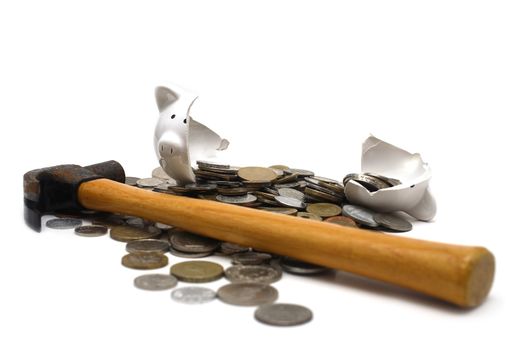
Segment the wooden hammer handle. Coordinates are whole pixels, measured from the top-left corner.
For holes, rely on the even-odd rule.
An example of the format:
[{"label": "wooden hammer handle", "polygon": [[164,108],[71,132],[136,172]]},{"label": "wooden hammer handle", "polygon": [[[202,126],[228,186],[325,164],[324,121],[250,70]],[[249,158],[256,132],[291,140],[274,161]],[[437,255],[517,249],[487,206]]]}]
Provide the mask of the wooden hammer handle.
[{"label": "wooden hammer handle", "polygon": [[390,235],[371,233],[364,230],[346,227],[206,200],[195,199],[152,192],[104,179],[100,179],[83,183],[79,188],[78,197],[81,204],[89,209],[128,214],[171,225],[196,233],[222,240],[239,244],[325,266],[346,271],[409,288],[463,307],[472,307],[481,304],[489,292],[492,284],[495,268],[495,257],[486,248],[445,244]]}]

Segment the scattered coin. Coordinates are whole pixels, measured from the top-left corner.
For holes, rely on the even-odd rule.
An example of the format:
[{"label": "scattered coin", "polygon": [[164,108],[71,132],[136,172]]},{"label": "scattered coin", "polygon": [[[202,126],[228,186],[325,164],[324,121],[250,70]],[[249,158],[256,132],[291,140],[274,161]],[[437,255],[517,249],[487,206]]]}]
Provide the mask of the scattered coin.
[{"label": "scattered coin", "polygon": [[292,326],[304,324],[312,320],[313,314],[311,310],[303,306],[293,304],[276,303],[272,304],[260,305],[256,310],[254,314],[255,319],[265,324],[277,326]]},{"label": "scattered coin", "polygon": [[125,180],[125,184],[132,186],[137,186],[137,181],[141,178],[135,177],[126,177]]},{"label": "scattered coin", "polygon": [[165,267],[168,263],[168,259],[165,255],[161,254],[153,253],[130,253],[122,257],[122,265],[123,265],[129,268],[138,269],[155,269]]},{"label": "scattered coin", "polygon": [[100,225],[85,225],[83,226],[77,226],[75,229],[75,233],[80,236],[89,237],[96,237],[104,235],[108,232],[108,227]]},{"label": "scattered coin", "polygon": [[216,297],[216,293],[212,289],[201,287],[188,286],[175,289],[171,294],[172,300],[186,304],[201,304],[213,301]]},{"label": "scattered coin", "polygon": [[134,286],[140,289],[152,291],[156,291],[165,290],[173,288],[177,285],[177,280],[174,276],[167,274],[147,274],[136,277],[134,280]]},{"label": "scattered coin", "polygon": [[251,265],[246,266],[240,265],[235,265],[230,267],[225,270],[225,276],[230,282],[235,283],[245,282],[254,283],[259,283],[270,284],[280,280],[282,275],[281,272],[269,266],[259,265]]},{"label": "scattered coin", "polygon": [[228,242],[222,242],[220,245],[220,252],[224,255],[231,255],[236,253],[247,252],[251,248]]},{"label": "scattered coin", "polygon": [[214,281],[221,278],[223,274],[223,270],[222,266],[216,263],[208,261],[188,261],[175,264],[176,265],[171,266],[170,273],[179,279],[180,281],[198,283],[202,283]]},{"label": "scattered coin", "polygon": [[373,217],[376,222],[380,225],[390,230],[400,232],[406,232],[412,230],[412,224],[408,221],[392,214],[382,213],[376,213]]},{"label": "scattered coin", "polygon": [[364,187],[370,192],[375,192],[381,189],[392,187],[390,183],[386,182],[379,178],[372,176],[364,174],[353,173],[345,176],[343,181],[345,184],[349,181],[353,181],[360,184]]},{"label": "scattered coin", "polygon": [[238,170],[238,176],[244,180],[249,181],[261,181],[270,182],[276,179],[277,175],[272,169],[263,167],[243,167]]},{"label": "scattered coin", "polygon": [[294,215],[298,212],[297,209],[293,208],[275,207],[259,207],[259,209],[266,211],[283,214],[288,215]]},{"label": "scattered coin", "polygon": [[304,201],[305,196],[303,192],[290,188],[281,188],[279,189],[278,190],[278,194],[281,196],[287,197],[294,198],[300,201]]},{"label": "scattered coin", "polygon": [[191,190],[192,192],[196,192],[200,193],[211,192],[215,191],[217,189],[217,185],[215,184],[189,184],[185,185],[185,188]]},{"label": "scattered coin", "polygon": [[334,216],[324,220],[324,222],[332,223],[337,224],[342,226],[351,227],[357,228],[358,227],[354,220],[353,221],[350,217],[342,216]]},{"label": "scattered coin", "polygon": [[244,196],[248,194],[248,189],[245,187],[227,187],[225,188],[218,188],[218,192],[220,195],[227,196]]},{"label": "scattered coin", "polygon": [[202,167],[216,169],[229,169],[230,167],[230,165],[221,164],[213,162],[207,161],[197,160],[196,162],[200,169],[200,167]]},{"label": "scattered coin", "polygon": [[280,261],[280,265],[284,271],[294,274],[301,275],[310,275],[323,273],[329,270],[328,268],[321,266],[304,262],[293,258],[287,257],[283,257]]},{"label": "scattered coin", "polygon": [[363,174],[366,175],[378,178],[379,179],[393,187],[401,184],[401,181],[397,179],[387,177],[376,173],[366,172]]},{"label": "scattered coin", "polygon": [[308,170],[292,168],[288,168],[290,169],[283,169],[284,172],[288,174],[296,174],[300,177],[310,177],[315,175],[314,172]]},{"label": "scattered coin", "polygon": [[180,252],[191,253],[210,253],[219,248],[220,242],[214,239],[206,237],[183,231],[175,230],[169,230],[170,238],[170,242],[173,248]]},{"label": "scattered coin", "polygon": [[82,220],[78,219],[70,218],[58,218],[54,219],[51,219],[46,222],[46,227],[53,229],[72,229],[82,225]]},{"label": "scattered coin", "polygon": [[315,214],[323,218],[328,217],[336,216],[340,214],[341,214],[341,206],[330,203],[311,203],[313,204],[308,204],[307,208],[306,206],[306,211],[310,213]]},{"label": "scattered coin", "polygon": [[144,219],[137,217],[132,217],[127,219],[126,220],[126,224],[130,226],[140,228],[144,228],[146,225],[146,221],[145,223]]},{"label": "scattered coin", "polygon": [[251,203],[257,201],[257,197],[251,194],[249,194],[238,196],[230,196],[220,195],[220,194],[216,196],[216,199],[221,202],[231,204],[242,204]]},{"label": "scattered coin", "polygon": [[323,221],[322,217],[316,214],[305,212],[297,212],[296,216],[299,217],[312,220],[319,221]]},{"label": "scattered coin", "polygon": [[278,203],[284,206],[293,208],[298,209],[304,209],[306,206],[304,202],[300,200],[293,198],[281,196],[276,196],[275,199]]},{"label": "scattered coin", "polygon": [[342,209],[343,215],[351,218],[358,223],[372,228],[378,227],[379,225],[374,218],[375,213],[372,211],[363,207],[358,206],[354,205],[344,205]]},{"label": "scattered coin", "polygon": [[231,305],[246,306],[255,306],[274,302],[278,297],[278,291],[273,287],[269,285],[260,283],[232,283],[223,286],[218,290],[217,295],[220,300]]},{"label": "scattered coin", "polygon": [[131,241],[126,244],[126,250],[131,253],[157,253],[162,254],[169,251],[170,246],[168,242],[162,240],[156,239],[144,239],[142,240],[135,240]]},{"label": "scattered coin", "polygon": [[160,235],[161,231],[155,227],[151,226],[147,228],[139,228],[127,226],[113,226],[110,231],[110,237],[115,240],[123,242],[128,242],[133,240],[146,239],[154,238]]},{"label": "scattered coin", "polygon": [[232,255],[232,263],[242,265],[259,265],[268,263],[272,259],[272,255],[266,253],[254,252],[243,252],[241,253],[237,253]]},{"label": "scattered coin", "polygon": [[200,253],[193,253],[183,252],[173,248],[169,249],[170,254],[171,254],[178,257],[189,259],[195,259],[207,257],[213,254],[213,251],[204,252]]},{"label": "scattered coin", "polygon": [[157,178],[163,180],[167,180],[171,179],[165,172],[162,168],[163,167],[156,167],[152,172],[152,177]]},{"label": "scattered coin", "polygon": [[156,224],[155,222],[155,227],[156,227],[161,230],[168,230],[173,228],[173,226],[165,224],[158,222]]},{"label": "scattered coin", "polygon": [[144,188],[153,188],[162,184],[163,182],[164,184],[164,180],[154,177],[150,178],[146,178],[137,180],[137,186]]}]

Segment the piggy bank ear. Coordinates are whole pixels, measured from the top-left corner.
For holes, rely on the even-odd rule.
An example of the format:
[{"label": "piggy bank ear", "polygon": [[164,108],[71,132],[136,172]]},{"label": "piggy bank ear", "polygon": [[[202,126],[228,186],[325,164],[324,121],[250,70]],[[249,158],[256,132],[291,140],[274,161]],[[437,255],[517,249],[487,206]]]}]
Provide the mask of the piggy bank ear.
[{"label": "piggy bank ear", "polygon": [[168,88],[163,86],[160,86],[155,89],[155,94],[157,105],[159,112],[161,112],[167,107],[176,101],[180,98],[180,96],[172,90]]}]

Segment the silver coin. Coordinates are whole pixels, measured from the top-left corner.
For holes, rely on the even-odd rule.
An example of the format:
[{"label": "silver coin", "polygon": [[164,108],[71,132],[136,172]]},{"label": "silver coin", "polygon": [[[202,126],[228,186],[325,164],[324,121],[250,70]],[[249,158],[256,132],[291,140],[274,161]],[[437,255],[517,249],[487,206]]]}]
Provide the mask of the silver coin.
[{"label": "silver coin", "polygon": [[369,172],[365,172],[364,175],[368,175],[374,177],[375,177],[391,185],[392,186],[396,186],[401,184],[401,181],[397,179],[391,178],[375,173]]},{"label": "silver coin", "polygon": [[180,252],[191,253],[210,253],[219,248],[220,242],[214,239],[206,237],[183,231],[174,230],[170,230],[170,240],[171,246],[175,249]]},{"label": "silver coin", "polygon": [[161,230],[168,230],[173,228],[173,226],[165,224],[158,222],[156,224],[155,222],[155,227],[156,227]]},{"label": "silver coin", "polygon": [[237,253],[246,252],[250,250],[250,248],[236,244],[228,242],[222,242],[220,245],[220,253],[226,255],[231,255]]},{"label": "silver coin", "polygon": [[80,236],[89,237],[96,237],[101,236],[107,234],[108,230],[108,226],[98,225],[86,225],[82,226],[77,226],[75,229],[75,233]]},{"label": "silver coin", "polygon": [[230,167],[230,165],[226,165],[208,161],[198,160],[196,162],[200,169],[201,166],[206,168],[225,169],[229,169]]},{"label": "silver coin", "polygon": [[137,185],[137,181],[141,178],[135,177],[128,177],[128,175],[125,179],[125,184],[132,186],[136,186]]},{"label": "silver coin", "polygon": [[258,283],[233,283],[231,284],[225,285],[218,289],[217,295],[220,300],[231,305],[246,306],[255,306],[274,302],[278,297],[278,291],[270,285]]},{"label": "silver coin", "polygon": [[163,180],[167,180],[171,179],[165,172],[162,167],[157,167],[159,168],[155,168],[152,172],[152,177],[157,178]]},{"label": "silver coin", "polygon": [[132,217],[127,219],[126,220],[126,224],[130,226],[140,228],[144,228],[146,225],[144,219],[137,217]]},{"label": "silver coin", "polygon": [[329,270],[328,268],[321,266],[301,261],[293,258],[287,257],[283,257],[279,263],[283,270],[289,273],[300,275],[310,275],[323,273]]},{"label": "silver coin", "polygon": [[139,240],[135,240],[131,241],[126,244],[126,250],[131,253],[164,253],[169,251],[170,245],[169,243],[163,240],[155,239],[143,239]]},{"label": "silver coin", "polygon": [[185,185],[185,188],[190,190],[193,192],[205,193],[209,192],[213,192],[217,189],[217,185],[215,184],[204,184],[200,183],[198,184],[193,183],[195,184],[189,184]]},{"label": "silver coin", "polygon": [[51,219],[46,222],[46,227],[53,229],[72,229],[82,225],[82,220],[78,219],[70,218],[58,218],[54,219]]},{"label": "silver coin", "polygon": [[246,266],[240,265],[235,265],[230,267],[225,270],[225,276],[230,282],[235,283],[239,283],[243,282],[250,283],[259,283],[270,284],[280,280],[282,275],[281,271],[275,269],[269,266],[259,265],[250,265]]},{"label": "silver coin", "polygon": [[145,290],[153,291],[157,291],[169,289],[174,288],[177,284],[178,280],[174,276],[167,274],[146,274],[137,277],[134,279],[134,283],[135,287]]},{"label": "silver coin", "polygon": [[272,186],[276,189],[285,188],[291,188],[295,189],[300,187],[300,183],[297,181],[293,181],[295,182],[291,182],[275,184]]},{"label": "silver coin", "polygon": [[240,196],[230,196],[220,195],[220,194],[216,196],[216,199],[221,202],[231,204],[242,204],[251,203],[257,201],[257,197],[251,194],[248,194]]},{"label": "silver coin", "polygon": [[384,213],[378,213],[374,215],[374,219],[379,225],[384,227],[390,230],[400,232],[406,232],[412,230],[412,224],[408,221],[392,214]]},{"label": "silver coin", "polygon": [[160,185],[164,183],[165,181],[161,179],[156,177],[151,177],[153,178],[147,178],[139,179],[137,182],[137,186],[144,188],[153,188]]},{"label": "silver coin", "polygon": [[382,180],[382,179],[364,174],[353,173],[345,176],[343,181],[345,185],[349,181],[353,181],[359,184],[367,189],[368,191],[373,192],[383,189],[391,187],[389,183]]},{"label": "silver coin", "polygon": [[285,169],[283,170],[285,174],[297,174],[297,176],[302,177],[310,177],[315,176],[314,172],[307,170],[303,169],[289,168],[290,169]]},{"label": "silver coin", "polygon": [[366,208],[355,205],[348,205],[343,205],[342,212],[343,215],[351,218],[358,223],[364,225],[368,227],[374,228],[380,225],[375,221],[374,216],[376,213]]},{"label": "silver coin", "polygon": [[275,200],[276,201],[283,206],[289,207],[297,209],[304,209],[306,206],[304,202],[295,198],[286,197],[282,196],[277,196],[276,195]]},{"label": "silver coin", "polygon": [[177,249],[171,248],[170,247],[169,253],[173,255],[179,257],[189,259],[196,259],[205,257],[209,256],[213,254],[213,251],[206,252],[200,253],[191,253],[179,251]]},{"label": "silver coin", "polygon": [[232,256],[232,264],[247,265],[259,265],[267,263],[272,259],[272,255],[266,253],[254,252],[244,252],[242,253],[237,253]]},{"label": "silver coin", "polygon": [[304,197],[305,197],[304,193],[301,192],[297,190],[290,188],[279,188],[278,190],[278,194],[281,196],[292,198],[294,198],[300,201],[304,201]]},{"label": "silver coin", "polygon": [[174,290],[171,294],[171,298],[175,301],[180,302],[186,304],[201,304],[213,301],[216,296],[216,292],[211,289],[203,287],[182,287]]},{"label": "silver coin", "polygon": [[292,326],[304,324],[312,320],[313,314],[311,310],[303,306],[293,304],[276,303],[272,304],[260,305],[256,310],[254,314],[255,319],[265,324],[277,326]]}]

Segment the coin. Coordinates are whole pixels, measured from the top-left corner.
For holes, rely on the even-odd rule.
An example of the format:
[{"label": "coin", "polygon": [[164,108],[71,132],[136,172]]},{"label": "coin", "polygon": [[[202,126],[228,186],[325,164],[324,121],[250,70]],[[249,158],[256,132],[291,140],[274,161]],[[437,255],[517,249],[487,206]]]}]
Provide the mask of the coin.
[{"label": "coin", "polygon": [[392,214],[384,213],[376,213],[373,217],[376,222],[380,225],[390,230],[400,232],[406,232],[412,230],[412,224],[408,221]]},{"label": "coin", "polygon": [[248,194],[240,196],[230,196],[220,195],[220,194],[216,196],[216,199],[221,202],[231,204],[242,204],[251,203],[257,201],[257,197],[251,194]]},{"label": "coin", "polygon": [[290,168],[288,169],[283,169],[283,171],[287,174],[296,174],[300,177],[310,177],[315,175],[314,172],[307,170],[294,168]]},{"label": "coin", "polygon": [[170,248],[169,251],[172,255],[188,259],[196,259],[205,257],[209,256],[213,254],[213,251],[198,253],[193,253],[183,252],[173,248]]},{"label": "coin", "polygon": [[338,205],[333,204],[329,203],[314,203],[312,204],[308,204],[307,208],[306,206],[306,211],[310,213],[318,215],[323,218],[325,217],[329,217],[336,216],[340,214],[341,214],[341,207]]},{"label": "coin", "polygon": [[51,219],[46,222],[46,227],[53,229],[70,229],[75,228],[82,225],[82,220],[78,219],[70,218],[57,218],[55,219]]},{"label": "coin", "polygon": [[197,160],[196,162],[200,169],[201,166],[206,168],[219,169],[229,169],[230,167],[230,165],[221,164],[209,161],[207,161]]},{"label": "coin", "polygon": [[276,196],[275,199],[278,203],[284,206],[299,209],[303,209],[306,207],[305,203],[300,200],[293,198],[281,196]]},{"label": "coin", "polygon": [[201,184],[197,184],[193,183],[195,184],[189,184],[185,185],[185,188],[191,190],[192,192],[205,193],[209,192],[213,192],[217,189],[217,185],[215,184],[205,184],[199,183]]},{"label": "coin", "polygon": [[375,177],[387,183],[391,186],[396,186],[401,184],[401,181],[397,179],[387,177],[376,173],[366,172],[363,174]]},{"label": "coin", "polygon": [[266,253],[252,252],[244,252],[240,253],[232,254],[232,264],[249,265],[259,265],[264,264],[270,261],[272,257],[272,255]]},{"label": "coin", "polygon": [[216,297],[216,293],[212,289],[201,287],[189,286],[175,289],[171,294],[171,298],[175,301],[180,302],[186,304],[201,304],[213,301]]},{"label": "coin", "polygon": [[315,189],[314,189],[309,186],[308,185],[305,189],[305,194],[306,194],[308,198],[312,198],[317,201],[322,202],[327,202],[325,201],[332,203],[339,204],[343,201],[343,197],[335,194],[336,193],[329,193],[326,191],[322,191]]},{"label": "coin", "polygon": [[227,196],[243,196],[248,194],[248,189],[244,187],[227,187],[225,188],[218,188],[218,192],[220,195]]},{"label": "coin", "polygon": [[324,222],[325,222],[337,224],[342,226],[351,227],[357,228],[358,227],[354,220],[353,221],[350,217],[342,216],[335,216],[325,219]]},{"label": "coin", "polygon": [[228,304],[242,306],[255,306],[274,302],[278,297],[278,291],[270,285],[258,283],[233,283],[222,286],[218,291],[217,295],[220,300]]},{"label": "coin", "polygon": [[293,304],[276,303],[272,304],[260,305],[256,310],[254,314],[255,319],[265,324],[277,326],[292,326],[304,324],[312,320],[313,314],[311,310],[303,306]]},{"label": "coin", "polygon": [[110,237],[116,241],[127,242],[134,240],[154,238],[159,235],[160,235],[161,231],[155,227],[151,226],[147,228],[139,228],[127,226],[113,226],[110,231]]},{"label": "coin", "polygon": [[388,183],[379,178],[370,175],[353,173],[345,176],[343,181],[345,184],[349,181],[353,181],[360,184],[364,187],[370,192],[375,192],[381,189],[387,188],[392,186]]},{"label": "coin", "polygon": [[171,266],[170,273],[179,279],[180,281],[198,283],[202,283],[209,282],[217,280],[221,278],[223,274],[223,270],[222,266],[216,263],[208,261],[189,261],[185,262],[181,262]]},{"label": "coin", "polygon": [[137,277],[134,279],[134,283],[135,287],[145,290],[153,291],[157,291],[169,289],[174,288],[177,284],[177,280],[174,276],[167,274],[146,274]]},{"label": "coin", "polygon": [[275,207],[259,207],[259,209],[266,211],[283,214],[288,215],[294,215],[298,212],[297,209],[293,208]]},{"label": "coin", "polygon": [[125,184],[132,186],[136,186],[137,185],[137,181],[141,178],[135,177],[130,177],[126,176],[125,179]]},{"label": "coin", "polygon": [[228,242],[222,242],[220,245],[220,253],[224,254],[225,255],[231,255],[237,253],[245,252],[249,251],[250,248],[236,244]]},{"label": "coin", "polygon": [[82,226],[77,226],[75,229],[75,233],[80,236],[89,237],[96,237],[101,236],[106,234],[108,230],[108,227],[100,225],[86,225]]},{"label": "coin", "polygon": [[132,217],[127,219],[126,220],[126,224],[130,226],[140,228],[144,228],[146,225],[146,221],[145,223],[144,219],[137,217]]},{"label": "coin", "polygon": [[165,267],[168,263],[168,259],[165,255],[154,253],[130,253],[122,257],[121,264],[129,268],[138,269],[155,269]]},{"label": "coin", "polygon": [[283,257],[279,262],[283,270],[290,273],[300,275],[307,275],[318,274],[323,273],[329,270],[328,268],[322,266],[309,263],[305,262],[289,257]]},{"label": "coin", "polygon": [[168,230],[172,228],[173,228],[173,226],[165,224],[158,222],[156,224],[155,222],[155,227],[157,227],[159,229],[164,230]]},{"label": "coin", "polygon": [[358,223],[372,228],[377,227],[380,225],[374,220],[374,212],[366,208],[355,205],[344,205],[342,209],[343,215],[351,218]]},{"label": "coin", "polygon": [[235,283],[245,282],[254,283],[259,283],[270,284],[280,280],[282,275],[281,272],[269,266],[257,265],[250,265],[246,266],[240,265],[235,265],[230,267],[225,270],[225,276],[230,282]]},{"label": "coin", "polygon": [[312,220],[318,221],[322,221],[322,219],[319,215],[311,213],[305,212],[299,212],[295,215],[298,217],[299,217]]},{"label": "coin", "polygon": [[238,176],[244,180],[249,181],[263,181],[270,182],[276,179],[277,175],[272,169],[263,167],[243,167],[238,170]]},{"label": "coin", "polygon": [[281,170],[289,169],[289,167],[285,165],[273,165],[269,167],[269,168]]},{"label": "coin", "polygon": [[168,251],[170,247],[169,243],[165,241],[157,239],[144,239],[142,240],[135,240],[131,241],[126,244],[126,250],[131,253],[158,253],[162,254]]},{"label": "coin", "polygon": [[206,237],[183,231],[175,230],[169,230],[170,238],[170,242],[172,247],[178,251],[188,253],[211,253],[219,247],[220,242],[212,238]]},{"label": "coin", "polygon": [[278,189],[278,194],[281,196],[287,197],[294,198],[300,201],[304,201],[304,197],[305,197],[304,193],[301,192],[297,190],[290,188],[282,188]]},{"label": "coin", "polygon": [[165,172],[162,167],[156,167],[152,172],[152,177],[164,180],[168,180],[171,179]]},{"label": "coin", "polygon": [[152,188],[158,186],[163,183],[164,183],[164,180],[154,177],[150,178],[146,178],[137,180],[137,186],[144,188]]}]

